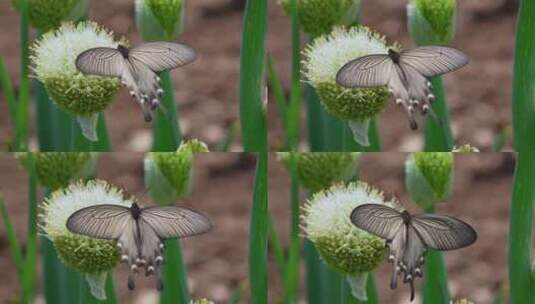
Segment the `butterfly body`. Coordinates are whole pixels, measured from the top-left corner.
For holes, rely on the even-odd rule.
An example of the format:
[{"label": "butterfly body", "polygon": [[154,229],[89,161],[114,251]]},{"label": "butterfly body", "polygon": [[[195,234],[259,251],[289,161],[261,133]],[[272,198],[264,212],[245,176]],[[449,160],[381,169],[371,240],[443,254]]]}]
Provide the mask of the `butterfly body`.
[{"label": "butterfly body", "polygon": [[355,226],[379,237],[384,238],[390,251],[388,259],[393,265],[390,287],[396,289],[399,274],[403,275],[403,283],[409,283],[411,288],[411,302],[414,298],[414,289],[413,282],[415,278],[423,276],[423,267],[425,260],[425,255],[428,249],[443,250],[451,250],[469,246],[477,240],[477,234],[471,226],[458,219],[448,216],[430,214],[412,215],[406,211],[400,212],[387,206],[378,204],[364,204],[355,208],[351,215],[351,221]]},{"label": "butterfly body", "polygon": [[130,208],[118,205],[96,205],[81,209],[73,213],[67,220],[67,227],[71,232],[101,239],[116,240],[117,246],[121,252],[121,261],[129,265],[128,286],[130,290],[135,288],[134,274],[138,272],[140,268],[144,268],[146,276],[155,275],[158,289],[162,289],[163,285],[160,275],[160,267],[163,261],[164,241],[168,239],[179,238],[196,235],[208,231],[211,227],[210,221],[202,215],[189,209],[172,206],[164,207],[153,207],[141,208],[134,202]]},{"label": "butterfly body", "polygon": [[460,68],[468,63],[467,57],[460,51],[452,48],[435,46],[427,46],[399,52],[390,48],[387,54],[373,54],[357,58],[345,64],[338,72],[336,78],[337,83],[347,88],[365,88],[387,86],[394,97],[396,104],[403,106],[407,113],[411,129],[417,129],[417,124],[414,116],[418,108],[423,115],[431,111],[431,105],[435,98],[428,78],[450,72]]},{"label": "butterfly body", "polygon": [[158,108],[160,102],[159,98],[163,95],[164,91],[161,86],[158,74],[163,71],[176,68],[193,62],[196,58],[196,54],[194,50],[182,44],[167,42],[149,42],[133,48],[129,48],[120,44],[116,48],[98,47],[87,50],[78,55],[76,62],[77,68],[83,73],[103,76],[116,77],[120,78],[122,84],[128,87],[131,96],[137,100],[140,104],[144,113],[144,117],[147,122],[152,120],[152,111]]}]

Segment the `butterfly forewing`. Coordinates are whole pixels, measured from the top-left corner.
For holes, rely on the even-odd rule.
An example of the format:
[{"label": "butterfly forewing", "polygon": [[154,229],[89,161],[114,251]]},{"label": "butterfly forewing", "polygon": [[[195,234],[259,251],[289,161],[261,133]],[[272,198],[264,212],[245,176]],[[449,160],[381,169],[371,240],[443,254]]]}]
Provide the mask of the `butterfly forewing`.
[{"label": "butterfly forewing", "polygon": [[154,231],[159,238],[164,239],[188,237],[206,232],[211,229],[211,223],[206,217],[192,210],[173,206],[168,206],[166,207],[150,207],[142,209],[140,219],[147,223]]},{"label": "butterfly forewing", "polygon": [[383,86],[388,84],[394,66],[387,54],[377,54],[375,55],[368,55],[353,60],[344,65],[338,72],[336,78],[337,83],[345,87],[354,88],[363,88]]},{"label": "butterfly forewing", "polygon": [[78,55],[75,63],[77,68],[82,72],[88,74],[94,74],[103,76],[120,77],[122,76],[125,61],[121,53],[115,48],[97,47],[85,51]]},{"label": "butterfly forewing", "polygon": [[427,247],[439,250],[451,250],[461,248],[469,245],[475,242],[477,238],[477,234],[471,226],[464,222],[455,218],[447,216],[427,214],[414,216],[412,219],[411,226],[413,227]]},{"label": "butterfly forewing", "polygon": [[124,228],[128,221],[133,221],[129,208],[117,205],[111,205],[104,204],[100,205],[95,205],[81,209],[73,213],[68,219],[66,225],[71,232],[84,235],[95,238],[104,239],[118,239],[123,232]]},{"label": "butterfly forewing", "polygon": [[351,222],[359,228],[385,239],[389,240],[393,240],[403,224],[403,219],[400,213],[395,209],[379,204],[363,204],[354,209],[351,214]]},{"label": "butterfly forewing", "polygon": [[468,59],[464,53],[456,49],[447,47],[437,46],[427,46],[425,47],[420,47],[409,50],[402,51],[400,55],[400,64],[402,67],[411,66],[422,75],[426,77],[430,77],[440,75],[459,69],[468,63]]},{"label": "butterfly forewing", "polygon": [[129,57],[131,61],[136,60],[141,62],[151,69],[153,71],[157,73],[162,71],[176,68],[190,63],[196,60],[196,52],[191,48],[182,44],[167,42],[149,42],[141,45],[130,50]]}]

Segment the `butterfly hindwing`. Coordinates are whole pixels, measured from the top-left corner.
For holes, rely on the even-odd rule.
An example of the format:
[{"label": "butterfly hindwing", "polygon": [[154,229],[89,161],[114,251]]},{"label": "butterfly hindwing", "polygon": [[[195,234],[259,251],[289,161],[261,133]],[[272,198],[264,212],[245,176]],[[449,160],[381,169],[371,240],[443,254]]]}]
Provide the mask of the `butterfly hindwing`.
[{"label": "butterfly hindwing", "polygon": [[427,247],[439,250],[452,250],[468,246],[475,242],[477,238],[477,233],[470,225],[458,219],[449,216],[429,214],[423,214],[421,215],[417,215],[412,218],[411,225],[413,227]]},{"label": "butterfly hindwing", "polygon": [[336,78],[337,83],[345,87],[352,88],[364,88],[382,86],[387,85],[393,72],[394,64],[386,54],[374,54],[360,57],[349,62],[342,67],[338,72]]},{"label": "butterfly hindwing", "polygon": [[122,76],[125,65],[125,61],[123,56],[117,49],[104,47],[97,47],[85,51],[78,55],[75,62],[77,69],[86,74],[91,74],[103,76],[118,77]]},{"label": "butterfly hindwing", "polygon": [[425,46],[403,51],[400,53],[400,66],[410,66],[418,71],[422,76],[429,77],[440,75],[459,69],[468,63],[468,59],[464,53],[456,49],[442,46]]},{"label": "butterfly hindwing", "polygon": [[401,217],[401,213],[394,209],[384,205],[378,204],[363,204],[354,209],[351,214],[351,222],[359,228],[390,241],[393,240],[403,224],[403,218]]},{"label": "butterfly hindwing", "polygon": [[167,206],[165,207],[150,207],[142,209],[140,219],[148,224],[154,231],[159,238],[164,240],[174,238],[180,238],[197,235],[208,231],[211,227],[211,223],[205,216],[190,209],[173,206]]},{"label": "butterfly hindwing", "polygon": [[129,53],[130,60],[136,60],[141,62],[156,73],[166,70],[173,69],[190,63],[196,60],[196,54],[194,50],[186,45],[169,42],[149,42],[136,47],[132,48]]},{"label": "butterfly hindwing", "polygon": [[117,205],[100,204],[102,205],[95,205],[81,209],[73,213],[68,219],[66,225],[71,232],[84,235],[95,238],[104,239],[118,239],[123,232],[123,229],[128,222],[133,220],[130,214],[129,208]]}]

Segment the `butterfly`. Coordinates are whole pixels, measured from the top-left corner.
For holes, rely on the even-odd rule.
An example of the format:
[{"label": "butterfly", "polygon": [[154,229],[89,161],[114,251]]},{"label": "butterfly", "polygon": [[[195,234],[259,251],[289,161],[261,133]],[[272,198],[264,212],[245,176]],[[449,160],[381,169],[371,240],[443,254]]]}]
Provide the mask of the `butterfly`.
[{"label": "butterfly", "polygon": [[388,259],[393,265],[393,270],[390,287],[394,290],[397,286],[398,273],[402,274],[404,283],[410,283],[411,293],[411,302],[414,298],[414,289],[413,282],[414,278],[423,276],[422,268],[425,254],[429,248],[442,251],[457,249],[473,244],[477,238],[477,233],[471,226],[464,222],[451,216],[428,214],[412,215],[406,211],[400,212],[387,206],[378,204],[363,204],[353,210],[350,217],[352,223],[359,228],[379,237],[385,239],[390,250]]},{"label": "butterfly", "polygon": [[191,48],[182,44],[167,42],[150,42],[130,49],[120,44],[115,48],[103,47],[91,48],[79,54],[76,59],[75,63],[77,68],[83,73],[103,76],[120,77],[122,84],[128,87],[130,91],[130,95],[140,103],[144,114],[145,121],[150,122],[152,119],[151,112],[157,109],[160,103],[159,99],[163,95],[164,91],[161,86],[158,74],[163,71],[180,67],[195,61],[197,57],[195,51]]},{"label": "butterfly", "polygon": [[468,63],[468,59],[465,54],[458,50],[453,48],[437,46],[425,46],[399,52],[389,48],[388,54],[375,54],[363,56],[346,63],[337,73],[336,80],[339,85],[349,88],[365,88],[387,86],[394,97],[397,104],[403,106],[408,115],[410,128],[414,130],[418,128],[414,115],[418,108],[423,116],[429,112],[436,118],[430,107],[435,98],[432,92],[432,86],[428,78],[450,72],[459,69]]},{"label": "butterfly", "polygon": [[180,238],[197,235],[206,232],[211,229],[211,224],[208,218],[192,210],[174,206],[141,208],[134,202],[129,208],[124,206],[104,204],[87,207],[76,211],[68,219],[66,225],[71,232],[99,239],[116,240],[118,247],[121,251],[121,261],[129,265],[128,286],[131,290],[135,288],[134,274],[138,272],[138,267],[144,267],[146,276],[155,275],[158,291],[164,287],[161,278],[160,267],[163,262],[164,239]]}]

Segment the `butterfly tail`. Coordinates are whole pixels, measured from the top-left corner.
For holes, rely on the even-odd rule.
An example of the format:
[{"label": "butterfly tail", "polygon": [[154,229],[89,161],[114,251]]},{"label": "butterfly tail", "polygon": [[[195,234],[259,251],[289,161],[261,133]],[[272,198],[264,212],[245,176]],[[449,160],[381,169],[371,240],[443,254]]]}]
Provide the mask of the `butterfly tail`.
[{"label": "butterfly tail", "polygon": [[410,301],[412,302],[414,300],[415,294],[414,285],[414,281],[412,280],[410,280],[410,288],[411,292]]},{"label": "butterfly tail", "polygon": [[396,258],[393,263],[393,268],[391,280],[390,287],[392,289],[396,289],[397,287],[397,283],[399,268],[398,263]]},{"label": "butterfly tail", "polygon": [[161,275],[160,267],[158,266],[156,266],[154,275],[156,280],[156,285],[158,290],[162,290],[163,288],[163,283]]},{"label": "butterfly tail", "polygon": [[128,275],[128,283],[127,283],[129,290],[134,290],[135,288],[135,281],[134,276],[132,271],[130,271]]}]

